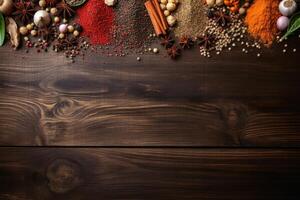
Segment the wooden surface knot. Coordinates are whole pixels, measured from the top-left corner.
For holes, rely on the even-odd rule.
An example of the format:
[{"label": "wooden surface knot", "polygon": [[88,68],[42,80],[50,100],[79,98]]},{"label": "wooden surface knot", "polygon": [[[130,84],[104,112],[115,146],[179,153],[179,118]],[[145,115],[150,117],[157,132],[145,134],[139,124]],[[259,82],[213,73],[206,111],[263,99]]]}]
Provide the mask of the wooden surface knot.
[{"label": "wooden surface knot", "polygon": [[233,139],[235,144],[241,144],[242,136],[243,131],[246,125],[246,123],[248,115],[248,108],[244,105],[242,105],[237,103],[235,104],[228,104],[222,108],[221,109],[221,118],[223,119],[228,131],[228,135]]},{"label": "wooden surface knot", "polygon": [[239,114],[237,110],[233,109],[234,110],[229,110],[227,114],[227,123],[230,128],[233,128],[238,127],[239,123]]},{"label": "wooden surface knot", "polygon": [[49,189],[53,192],[58,193],[65,193],[72,190],[78,186],[82,181],[82,179],[80,176],[80,166],[76,163],[68,160],[62,159],[57,159],[49,165],[46,172],[46,177],[47,175]]},{"label": "wooden surface knot", "polygon": [[247,110],[245,107],[241,106],[230,106],[230,107],[224,110],[224,117],[226,121],[228,128],[232,130],[236,129],[240,129],[244,127],[245,125],[246,120],[247,116]]},{"label": "wooden surface knot", "polygon": [[56,103],[53,107],[51,111],[55,117],[64,116],[68,115],[68,114],[73,112],[76,102],[69,98],[59,98]]}]

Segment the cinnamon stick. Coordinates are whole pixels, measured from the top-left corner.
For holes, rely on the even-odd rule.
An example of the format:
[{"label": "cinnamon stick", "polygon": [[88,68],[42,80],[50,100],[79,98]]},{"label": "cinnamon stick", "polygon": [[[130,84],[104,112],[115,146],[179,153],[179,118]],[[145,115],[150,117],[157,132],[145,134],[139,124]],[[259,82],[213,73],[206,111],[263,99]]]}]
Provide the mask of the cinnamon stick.
[{"label": "cinnamon stick", "polygon": [[158,0],[152,0],[152,2],[154,5],[159,16],[160,20],[162,23],[164,30],[167,30],[168,26],[166,19],[162,11],[158,2]]},{"label": "cinnamon stick", "polygon": [[150,19],[154,28],[156,35],[161,35],[162,33],[162,31],[158,24],[158,23],[155,19],[150,9],[151,9],[148,3],[146,1],[145,6],[146,8],[150,17]]},{"label": "cinnamon stick", "polygon": [[144,4],[147,10],[150,17],[152,23],[154,27],[155,31],[157,35],[164,34],[166,34],[166,32],[163,27],[162,22],[161,22],[152,3],[151,0],[149,0]]}]

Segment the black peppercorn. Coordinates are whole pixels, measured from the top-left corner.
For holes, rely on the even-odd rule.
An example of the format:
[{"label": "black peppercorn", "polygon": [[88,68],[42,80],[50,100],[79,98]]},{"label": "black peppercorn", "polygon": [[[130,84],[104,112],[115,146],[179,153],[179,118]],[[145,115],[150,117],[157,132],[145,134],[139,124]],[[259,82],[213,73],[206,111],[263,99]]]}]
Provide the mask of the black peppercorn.
[{"label": "black peppercorn", "polygon": [[73,25],[75,29],[76,30],[80,32],[82,32],[82,30],[83,30],[81,25],[79,24],[75,24]]}]

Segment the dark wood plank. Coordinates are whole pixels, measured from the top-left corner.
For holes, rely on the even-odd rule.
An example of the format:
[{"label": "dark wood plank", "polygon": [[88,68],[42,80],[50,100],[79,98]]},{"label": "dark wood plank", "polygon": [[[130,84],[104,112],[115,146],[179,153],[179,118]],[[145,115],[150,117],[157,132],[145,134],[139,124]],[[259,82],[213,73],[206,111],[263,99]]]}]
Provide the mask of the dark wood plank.
[{"label": "dark wood plank", "polygon": [[0,145],[84,145],[107,146],[248,146],[299,147],[300,141],[300,94],[300,70],[296,53],[282,54],[278,46],[265,51],[262,57],[258,59],[253,52],[246,56],[237,50],[211,59],[200,58],[197,50],[185,54],[181,60],[175,62],[161,56],[144,56],[142,62],[137,62],[134,56],[123,58],[102,57],[97,54],[90,54],[84,61],[80,59],[74,64],[69,63],[62,55],[53,53],[45,54],[25,54],[23,50],[15,52],[7,48],[0,48]]},{"label": "dark wood plank", "polygon": [[300,198],[299,186],[300,182],[300,150],[289,150],[225,149],[171,149],[149,148],[145,149],[139,148],[130,149],[126,148],[117,149],[89,148],[49,148],[1,148],[0,155],[0,199],[11,200],[48,200],[52,199],[59,200],[72,199],[76,200],[83,199],[186,199],[254,200],[259,199],[266,200],[273,199],[291,200]]}]

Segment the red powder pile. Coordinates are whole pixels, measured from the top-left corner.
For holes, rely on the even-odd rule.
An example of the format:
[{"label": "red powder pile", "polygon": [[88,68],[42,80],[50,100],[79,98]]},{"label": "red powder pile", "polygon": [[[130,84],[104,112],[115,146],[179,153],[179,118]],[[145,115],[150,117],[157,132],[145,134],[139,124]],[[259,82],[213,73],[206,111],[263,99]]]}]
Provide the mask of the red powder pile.
[{"label": "red powder pile", "polygon": [[82,26],[83,30],[83,35],[89,38],[91,43],[94,44],[104,45],[110,43],[110,40],[112,35],[114,23],[115,16],[112,8],[107,6],[104,2],[104,0],[89,0],[85,5],[77,10],[78,19],[78,23]]}]

